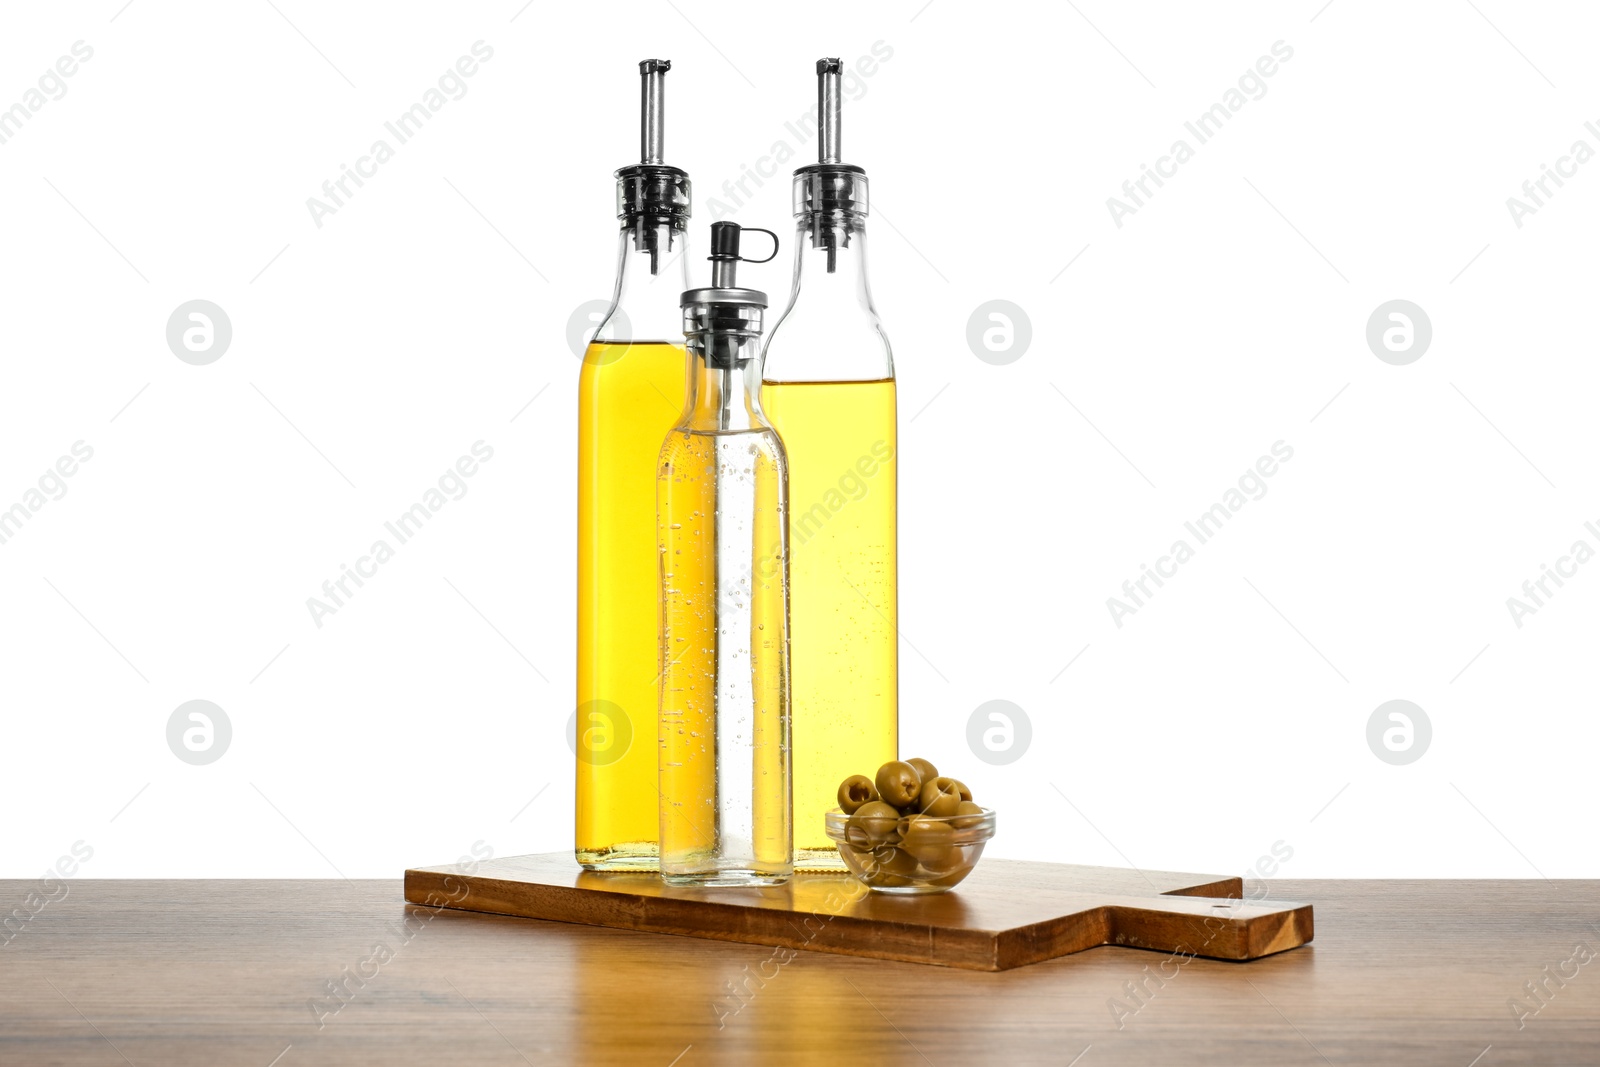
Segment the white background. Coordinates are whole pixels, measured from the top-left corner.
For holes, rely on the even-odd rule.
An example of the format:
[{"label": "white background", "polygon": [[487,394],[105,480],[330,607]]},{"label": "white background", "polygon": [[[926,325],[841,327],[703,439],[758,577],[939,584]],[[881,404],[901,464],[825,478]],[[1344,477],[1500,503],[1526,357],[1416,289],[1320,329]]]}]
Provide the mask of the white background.
[{"label": "white background", "polygon": [[[698,248],[721,186],[785,141],[798,152],[733,217],[789,235],[788,173],[814,151],[784,128],[814,104],[814,59],[893,50],[846,106],[844,154],[873,178],[874,288],[896,352],[901,402],[901,706],[904,747],[960,774],[1001,814],[1000,855],[1238,874],[1283,841],[1286,876],[1593,876],[1594,641],[1600,565],[1585,568],[1518,629],[1505,603],[1597,520],[1593,254],[1600,162],[1588,164],[1519,229],[1505,203],[1600,119],[1599,18],[1581,5],[1347,0],[1209,5],[883,3],[822,20],[816,7],[738,3],[340,5],[101,0],[73,5],[7,5],[0,24],[0,107],[11,106],[80,39],[94,55],[1,149],[0,508],[14,504],[79,439],[95,454],[0,552],[1,876],[34,877],[80,838],[96,850],[81,876],[384,876],[457,857],[482,840],[499,855],[570,848],[576,363],[563,338],[573,308],[609,290],[614,238],[612,169],[637,159],[637,60],[669,57],[667,157],[694,177]],[[495,455],[425,530],[318,629],[305,604],[480,439]],[[1119,629],[1105,604],[1280,439],[1295,454],[1227,527]],[[320,229],[305,205],[481,39],[494,53],[451,101]],[[1279,40],[1294,50],[1265,87],[1121,228],[1105,204],[1229,89]],[[966,750],[967,716],[989,699],[1014,700],[1032,719],[1033,747],[1009,768],[987,767]],[[1416,701],[1433,722],[1432,747],[1407,767],[1380,762],[1365,742],[1372,709],[1395,697]],[[166,347],[167,316],[196,297],[222,305],[235,333],[222,359],[191,367]],[[1392,367],[1366,347],[1368,315],[1396,297],[1424,307],[1435,335],[1422,359]],[[223,706],[234,738],[218,762],[190,767],[166,747],[167,717],[191,698]],[[980,362],[966,342],[968,316],[990,298],[1025,308],[1033,343],[1009,366]],[[785,293],[789,255],[740,277]]]}]

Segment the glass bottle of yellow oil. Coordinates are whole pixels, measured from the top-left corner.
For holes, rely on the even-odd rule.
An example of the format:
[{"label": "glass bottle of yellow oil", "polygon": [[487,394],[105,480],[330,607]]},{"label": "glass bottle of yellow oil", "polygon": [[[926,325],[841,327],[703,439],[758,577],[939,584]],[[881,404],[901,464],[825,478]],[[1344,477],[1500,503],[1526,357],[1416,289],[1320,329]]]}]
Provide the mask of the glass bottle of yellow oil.
[{"label": "glass bottle of yellow oil", "polygon": [[579,387],[578,558],[575,854],[579,864],[590,870],[654,870],[658,863],[658,598],[654,471],[662,442],[681,414],[686,390],[686,358],[678,299],[689,286],[687,226],[690,215],[690,181],[685,171],[663,164],[664,77],[671,63],[654,59],[642,61],[642,162],[616,171],[620,228],[616,279],[612,301],[584,355]]},{"label": "glass bottle of yellow oil", "polygon": [[789,460],[791,672],[795,861],[797,869],[839,869],[838,851],[825,834],[824,814],[836,805],[837,784],[852,774],[867,773],[897,756],[896,393],[891,348],[871,299],[866,262],[867,177],[861,168],[840,163],[840,62],[836,59],[818,60],[819,163],[796,169],[793,185],[796,248],[791,298],[767,341],[761,403],[784,443]]}]

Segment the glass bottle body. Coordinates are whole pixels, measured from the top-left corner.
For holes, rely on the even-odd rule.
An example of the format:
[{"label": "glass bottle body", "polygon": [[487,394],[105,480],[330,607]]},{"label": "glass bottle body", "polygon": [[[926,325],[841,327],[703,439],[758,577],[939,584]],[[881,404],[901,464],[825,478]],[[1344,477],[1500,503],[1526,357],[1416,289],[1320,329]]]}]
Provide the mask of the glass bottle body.
[{"label": "glass bottle body", "polygon": [[794,635],[791,652],[795,795],[795,852],[797,869],[843,869],[835,846],[826,834],[824,814],[836,806],[836,787],[851,774],[870,774],[898,754],[896,393],[891,350],[872,303],[867,277],[864,217],[852,212],[815,212],[798,217],[793,285],[789,306],[768,337],[761,405],[783,440],[789,459],[790,616]]},{"label": "glass bottle body", "polygon": [[750,338],[741,364],[711,367],[692,343],[689,396],[684,416],[662,444],[657,480],[661,604],[660,801],[660,870],[665,881],[679,885],[769,885],[784,882],[793,871],[787,604],[787,477],[785,449],[760,409],[757,340]]},{"label": "glass bottle body", "polygon": [[579,391],[579,457],[575,855],[580,864],[590,870],[655,870],[658,851],[655,722],[658,699],[655,468],[662,439],[681,415],[686,386],[686,361],[678,299],[688,284],[687,238],[682,220],[624,220],[619,238],[618,269],[612,302],[583,358]]}]

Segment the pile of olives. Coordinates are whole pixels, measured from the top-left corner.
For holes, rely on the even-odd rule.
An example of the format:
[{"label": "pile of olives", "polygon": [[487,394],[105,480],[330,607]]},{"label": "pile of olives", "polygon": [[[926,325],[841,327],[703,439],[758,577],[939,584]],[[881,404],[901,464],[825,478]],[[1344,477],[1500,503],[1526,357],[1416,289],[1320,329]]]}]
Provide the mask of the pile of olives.
[{"label": "pile of olives", "polygon": [[884,763],[873,778],[856,774],[841,782],[837,795],[841,813],[848,816],[840,846],[848,865],[872,887],[904,886],[923,881],[935,886],[949,886],[963,879],[976,861],[981,844],[962,832],[982,823],[985,810],[973,802],[971,790],[960,780],[940,775],[935,765],[923,758]]}]

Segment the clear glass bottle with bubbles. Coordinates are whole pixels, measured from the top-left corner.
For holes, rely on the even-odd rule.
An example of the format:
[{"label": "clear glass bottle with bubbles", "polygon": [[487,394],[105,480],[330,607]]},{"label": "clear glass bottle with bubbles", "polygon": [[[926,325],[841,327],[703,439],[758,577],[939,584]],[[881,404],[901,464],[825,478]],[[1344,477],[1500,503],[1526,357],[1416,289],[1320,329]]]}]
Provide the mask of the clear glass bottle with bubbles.
[{"label": "clear glass bottle with bubbles", "polygon": [[788,880],[793,869],[789,694],[787,460],[783,444],[761,409],[761,336],[766,294],[736,285],[741,228],[725,221],[712,226],[713,286],[684,292],[682,304],[690,370],[684,414],[663,444],[657,475],[657,515],[661,589],[660,809],[660,871],[674,885],[774,885]]}]

